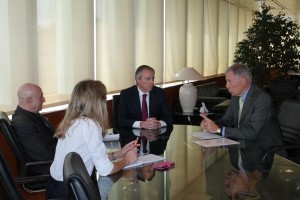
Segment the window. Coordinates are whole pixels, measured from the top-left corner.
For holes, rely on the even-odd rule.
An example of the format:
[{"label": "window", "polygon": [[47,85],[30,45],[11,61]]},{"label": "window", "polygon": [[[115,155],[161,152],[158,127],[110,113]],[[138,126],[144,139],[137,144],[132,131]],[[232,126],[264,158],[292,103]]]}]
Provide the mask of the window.
[{"label": "window", "polygon": [[220,74],[224,72],[226,67],[231,64],[236,42],[244,37],[241,33],[250,25],[252,13],[222,0],[183,0],[179,1],[167,0],[73,0],[0,0],[0,91],[0,109],[7,112],[13,111],[18,103],[16,95],[19,86],[26,82],[35,83],[42,87],[46,100],[44,105],[51,106],[66,103],[75,84],[82,79],[97,79],[103,81],[110,92],[117,91],[135,84],[134,75],[135,69],[142,64],[146,64],[155,68],[156,72],[155,80],[157,84],[167,83],[172,80],[173,75],[183,67],[193,67],[205,76]]}]

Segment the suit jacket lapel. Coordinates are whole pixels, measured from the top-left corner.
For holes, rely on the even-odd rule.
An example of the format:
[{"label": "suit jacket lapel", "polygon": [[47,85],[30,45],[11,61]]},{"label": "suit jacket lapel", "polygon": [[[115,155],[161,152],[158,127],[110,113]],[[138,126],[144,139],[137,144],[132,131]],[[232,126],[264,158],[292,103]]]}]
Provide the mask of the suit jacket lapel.
[{"label": "suit jacket lapel", "polygon": [[247,114],[251,104],[253,97],[254,92],[255,94],[255,87],[252,85],[250,88],[246,97],[246,99],[244,99],[243,108],[242,110],[240,122],[241,122],[246,114]]},{"label": "suit jacket lapel", "polygon": [[239,97],[237,96],[232,96],[231,100],[232,102],[232,112],[237,114],[236,115],[234,118],[234,123],[236,126],[237,128],[238,126],[238,122],[239,106]]},{"label": "suit jacket lapel", "polygon": [[153,92],[154,88],[153,89],[153,90],[149,92],[149,117],[153,116],[153,112],[154,108],[155,104],[154,106],[155,101],[154,100],[155,96]]},{"label": "suit jacket lapel", "polygon": [[132,103],[132,107],[133,105],[132,109],[136,110],[138,114],[139,112],[141,117],[141,105],[140,101],[139,92],[137,86],[135,86],[135,90],[133,94],[133,97],[131,98],[133,102]]}]

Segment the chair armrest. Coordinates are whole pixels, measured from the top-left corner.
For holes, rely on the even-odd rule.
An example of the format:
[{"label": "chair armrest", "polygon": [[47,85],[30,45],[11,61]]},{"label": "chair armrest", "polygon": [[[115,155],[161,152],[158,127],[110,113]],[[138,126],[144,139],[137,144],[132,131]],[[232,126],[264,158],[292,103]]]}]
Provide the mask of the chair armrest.
[{"label": "chair armrest", "polygon": [[48,175],[39,175],[37,176],[32,176],[17,178],[15,180],[17,184],[33,183],[36,182],[44,182],[48,180],[50,176]]},{"label": "chair armrest", "polygon": [[[30,183],[35,183],[48,181],[48,180],[50,176],[48,175],[39,175],[37,176],[33,176],[20,178],[16,178],[15,180],[18,185],[22,185]],[[69,198],[67,197],[65,198],[50,198],[52,199],[47,198],[47,200],[68,200]]]},{"label": "chair armrest", "polygon": [[300,149],[300,145],[298,144],[289,144],[291,145],[286,145],[276,146],[272,147],[266,151],[263,157],[263,161],[264,161],[266,157],[269,153],[278,151],[283,150],[296,149]]},{"label": "chair armrest", "polygon": [[22,174],[19,176],[23,177],[27,177],[28,175],[27,176],[28,171],[31,167],[40,166],[45,166],[49,165],[49,169],[51,164],[52,164],[53,160],[45,160],[43,161],[37,161],[27,162],[25,165],[24,170],[21,170],[26,174]]},{"label": "chair armrest", "polygon": [[45,160],[43,161],[36,161],[28,162],[27,161],[26,166],[30,166],[43,165],[52,164],[53,160]]}]

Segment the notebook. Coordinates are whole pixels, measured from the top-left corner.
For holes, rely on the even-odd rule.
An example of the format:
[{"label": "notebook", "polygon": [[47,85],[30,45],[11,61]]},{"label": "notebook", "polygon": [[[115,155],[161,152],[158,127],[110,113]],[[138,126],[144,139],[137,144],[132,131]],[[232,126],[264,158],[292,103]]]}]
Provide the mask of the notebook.
[{"label": "notebook", "polygon": [[126,169],[131,168],[139,166],[146,164],[152,163],[160,161],[163,161],[165,158],[161,156],[159,156],[152,154],[146,154],[148,155],[139,156],[137,161],[123,168]]},{"label": "notebook", "polygon": [[192,141],[195,143],[201,146],[206,147],[214,147],[223,146],[234,145],[238,145],[239,143],[239,142],[225,138],[219,138],[215,139],[203,140],[196,141]]}]

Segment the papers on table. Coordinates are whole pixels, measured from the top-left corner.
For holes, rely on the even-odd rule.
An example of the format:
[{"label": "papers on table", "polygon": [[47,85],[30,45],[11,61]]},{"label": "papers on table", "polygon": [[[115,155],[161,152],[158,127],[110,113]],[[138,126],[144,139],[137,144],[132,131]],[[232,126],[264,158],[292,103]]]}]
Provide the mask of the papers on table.
[{"label": "papers on table", "polygon": [[225,138],[223,138],[219,135],[205,131],[206,132],[197,132],[187,133],[190,135],[199,139],[199,141],[192,141],[195,143],[201,146],[206,147],[214,147],[223,146],[234,145],[238,145],[239,143],[239,142]]},{"label": "papers on table", "polygon": [[206,147],[214,147],[223,146],[234,145],[238,145],[239,143],[239,142],[225,138],[219,138],[215,139],[203,140],[196,141],[192,141],[195,143],[201,146]]},{"label": "papers on table", "polygon": [[188,134],[193,136],[201,140],[211,139],[220,138],[221,138],[221,136],[216,134],[205,131],[206,132],[196,132],[188,133]]},{"label": "papers on table", "polygon": [[113,134],[109,133],[105,135],[103,139],[103,141],[115,141],[119,140],[119,136],[120,138],[119,134]]},{"label": "papers on table", "polygon": [[146,154],[148,155],[139,156],[137,161],[136,162],[129,165],[123,168],[126,169],[131,168],[146,164],[153,163],[155,162],[164,160],[165,158],[161,156],[159,156],[152,154]]}]

